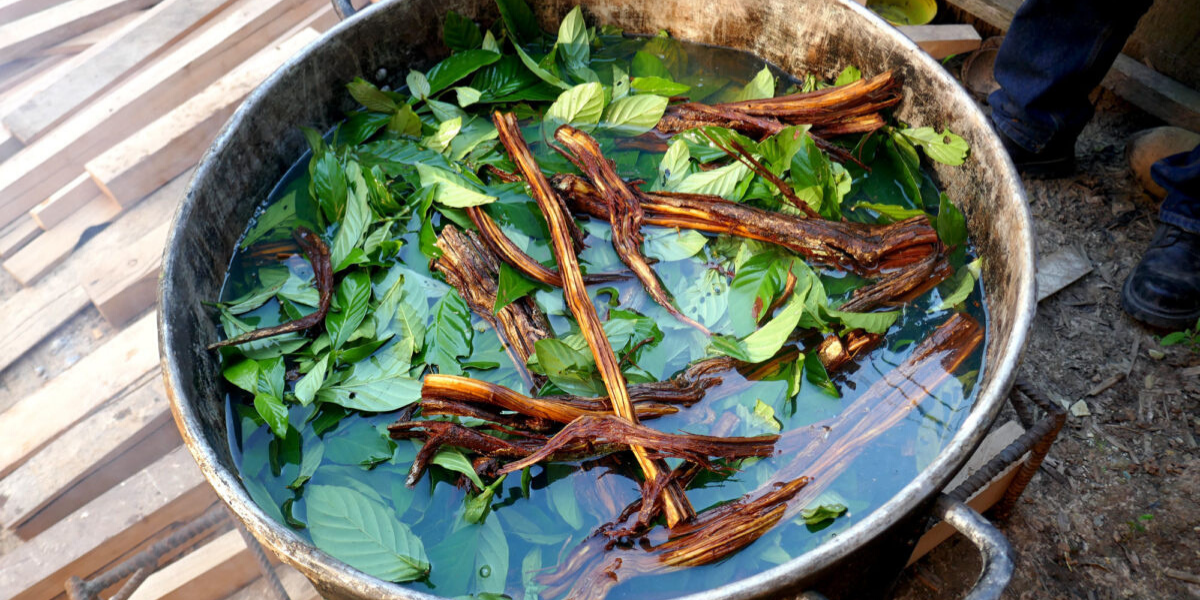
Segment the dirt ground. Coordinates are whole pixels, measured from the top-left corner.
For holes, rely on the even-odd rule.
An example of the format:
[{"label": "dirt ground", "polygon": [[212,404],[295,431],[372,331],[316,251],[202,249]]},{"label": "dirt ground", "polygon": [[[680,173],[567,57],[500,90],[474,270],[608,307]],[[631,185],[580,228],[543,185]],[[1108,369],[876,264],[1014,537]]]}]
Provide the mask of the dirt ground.
[{"label": "dirt ground", "polygon": [[[1007,521],[998,523],[1016,551],[1016,570],[1005,599],[1200,598],[1200,456],[1195,435],[1200,434],[1200,370],[1200,354],[1178,346],[1161,348],[1155,332],[1128,318],[1120,307],[1119,290],[1154,232],[1156,207],[1131,176],[1124,158],[1125,141],[1136,131],[1162,124],[1107,93],[1099,97],[1097,114],[1078,142],[1079,172],[1075,178],[1025,182],[1036,227],[1038,255],[1044,257],[1069,246],[1083,251],[1095,268],[1089,275],[1040,303],[1021,373],[1055,400],[1072,404],[1083,399],[1091,416],[1070,416],[1048,458]],[[961,599],[978,574],[979,561],[972,545],[956,536],[907,571],[895,594],[901,600]]]}]

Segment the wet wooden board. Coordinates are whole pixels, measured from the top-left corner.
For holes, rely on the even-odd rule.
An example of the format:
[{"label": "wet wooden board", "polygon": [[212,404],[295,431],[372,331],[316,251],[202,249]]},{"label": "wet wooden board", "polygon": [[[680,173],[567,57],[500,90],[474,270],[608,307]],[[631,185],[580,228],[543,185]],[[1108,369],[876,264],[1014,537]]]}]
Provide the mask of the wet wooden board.
[{"label": "wet wooden board", "polygon": [[36,95],[3,117],[3,123],[22,140],[34,139],[97,96],[110,88],[139,66],[147,63],[168,49],[170,45],[204,24],[219,11],[231,4],[232,0],[164,0],[160,4],[140,15],[134,23],[114,38],[107,39],[84,58],[74,62],[73,68]]}]

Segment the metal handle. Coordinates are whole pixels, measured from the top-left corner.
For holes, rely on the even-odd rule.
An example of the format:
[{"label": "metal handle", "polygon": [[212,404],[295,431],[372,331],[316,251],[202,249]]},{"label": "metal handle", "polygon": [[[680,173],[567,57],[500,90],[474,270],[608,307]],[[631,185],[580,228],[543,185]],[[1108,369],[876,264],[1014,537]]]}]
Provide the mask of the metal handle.
[{"label": "metal handle", "polygon": [[352,5],[351,0],[331,0],[334,10],[341,20],[345,20],[351,17],[359,11]]},{"label": "metal handle", "polygon": [[961,501],[942,494],[935,503],[934,515],[949,524],[976,546],[981,553],[983,568],[979,578],[963,600],[998,600],[1010,582],[1014,569],[1013,552],[1010,544],[1000,531],[978,513]]}]

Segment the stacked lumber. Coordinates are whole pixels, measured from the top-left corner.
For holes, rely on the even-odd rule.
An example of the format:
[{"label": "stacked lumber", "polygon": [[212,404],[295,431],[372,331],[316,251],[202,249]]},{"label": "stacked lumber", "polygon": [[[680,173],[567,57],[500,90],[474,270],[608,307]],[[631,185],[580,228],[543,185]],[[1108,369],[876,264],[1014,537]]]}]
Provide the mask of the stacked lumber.
[{"label": "stacked lumber", "polygon": [[[60,598],[68,577],[92,578],[153,545],[203,514],[218,501],[183,445],[171,416],[159,366],[154,305],[162,252],[170,223],[195,166],[219,130],[248,93],[279,66],[337,21],[326,0],[0,0],[0,262],[21,288],[0,299],[0,375],[35,378],[37,372],[25,357],[53,345],[53,336],[84,312],[97,311],[114,329],[98,346],[29,394],[12,400],[0,415],[0,526],[21,541],[14,549],[0,552],[0,600]],[[226,520],[160,559],[161,570],[142,583],[134,599],[221,600],[230,596],[262,598],[266,584],[245,540]],[[280,566],[275,570],[294,599],[317,599],[312,587],[296,571]]]}]

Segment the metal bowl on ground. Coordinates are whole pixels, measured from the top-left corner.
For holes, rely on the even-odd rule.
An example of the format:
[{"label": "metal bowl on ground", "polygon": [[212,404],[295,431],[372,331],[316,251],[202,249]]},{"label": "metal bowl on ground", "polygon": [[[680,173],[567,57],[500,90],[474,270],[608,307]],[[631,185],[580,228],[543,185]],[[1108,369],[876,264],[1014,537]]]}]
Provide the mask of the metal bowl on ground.
[{"label": "metal bowl on ground", "polygon": [[[963,167],[932,166],[939,182],[965,213],[971,237],[986,264],[983,276],[990,311],[985,350],[987,366],[976,402],[962,426],[935,461],[881,507],[820,547],[779,566],[691,597],[699,599],[779,597],[814,590],[834,598],[878,597],[891,586],[933,515],[958,525],[984,552],[985,572],[970,598],[997,598],[1013,568],[1003,538],[967,507],[938,496],[985,436],[1012,385],[1034,312],[1034,254],[1031,221],[1021,182],[985,116],[950,74],[903,35],[858,4],[845,0],[745,0],[741,2],[582,0],[589,21],[616,25],[631,33],[653,34],[663,28],[680,39],[750,51],[791,73],[814,72],[831,77],[847,64],[859,65],[867,75],[895,68],[905,81],[905,97],[894,113],[904,122],[950,128],[971,143],[971,157]],[[428,594],[370,577],[318,550],[257,507],[241,484],[230,448],[221,378],[216,355],[205,348],[217,339],[211,313],[202,303],[217,297],[238,239],[259,202],[308,147],[298,125],[329,128],[356,106],[343,85],[358,75],[374,80],[383,68],[396,81],[411,68],[425,69],[448,53],[440,40],[444,15],[450,9],[486,24],[498,18],[493,0],[385,0],[344,21],[287,63],[252,94],[222,131],[198,168],[176,218],[164,258],[159,305],[160,347],[164,374],[176,422],[205,477],[252,534],[285,561],[302,571],[328,599],[432,599]],[[552,31],[576,2],[548,0],[530,2],[544,29]]]}]

